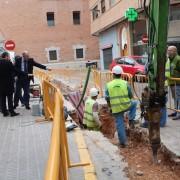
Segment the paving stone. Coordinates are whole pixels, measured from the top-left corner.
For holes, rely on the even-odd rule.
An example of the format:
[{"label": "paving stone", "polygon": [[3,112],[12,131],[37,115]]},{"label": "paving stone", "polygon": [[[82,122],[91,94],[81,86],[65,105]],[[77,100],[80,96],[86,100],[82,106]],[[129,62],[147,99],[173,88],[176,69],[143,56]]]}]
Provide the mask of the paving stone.
[{"label": "paving stone", "polygon": [[107,138],[104,137],[100,132],[90,131],[84,131],[84,136],[91,156],[92,162],[93,162],[96,169],[97,179],[100,180],[127,180],[128,178],[125,173],[124,170],[127,166],[127,163],[123,161],[123,157],[120,155],[119,150],[117,147],[117,146],[112,145]]},{"label": "paving stone", "polygon": [[48,156],[50,139],[51,135],[51,127],[52,123],[36,123],[35,121],[36,117],[31,116],[31,111],[26,110],[23,108],[17,108],[17,112],[20,112],[21,116],[11,117],[4,117],[0,114],[0,140],[1,144],[0,153],[0,180],[42,180],[44,176],[44,172],[46,163]]},{"label": "paving stone", "polygon": [[175,154],[178,157],[180,157],[180,120],[174,121],[170,119],[168,119],[167,124],[167,126],[163,128],[161,128],[161,140],[162,142],[168,150]]}]

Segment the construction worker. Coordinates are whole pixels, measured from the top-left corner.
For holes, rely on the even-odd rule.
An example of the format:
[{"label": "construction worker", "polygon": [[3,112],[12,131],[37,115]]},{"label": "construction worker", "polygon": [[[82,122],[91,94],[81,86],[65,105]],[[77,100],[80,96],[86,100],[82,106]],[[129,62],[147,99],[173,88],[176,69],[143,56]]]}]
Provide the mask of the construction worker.
[{"label": "construction worker", "polygon": [[92,130],[99,130],[101,126],[101,123],[99,119],[98,110],[98,104],[96,100],[98,96],[99,92],[98,89],[94,88],[91,88],[90,91],[90,97],[85,101],[85,105],[84,114],[83,122],[87,128],[87,129]]},{"label": "construction worker", "polygon": [[[173,78],[180,78],[180,57],[177,53],[177,49],[176,46],[169,46],[167,52],[170,63],[170,77]],[[180,81],[167,80],[170,87],[173,99],[174,99],[174,105],[175,109],[179,110],[180,102]],[[175,112],[171,114],[170,113],[169,117],[174,117],[173,120],[178,120],[180,119],[180,115]]]},{"label": "construction worker", "polygon": [[165,83],[165,88],[167,92],[168,88],[167,90],[168,87],[170,75],[170,62],[169,57],[166,62],[165,69],[165,80],[166,78]]},{"label": "construction worker", "polygon": [[127,140],[124,122],[124,113],[128,111],[129,111],[128,117],[129,119],[129,124],[131,128],[134,128],[135,121],[134,121],[136,114],[137,101],[131,100],[133,96],[132,93],[131,89],[127,82],[121,79],[121,75],[123,72],[122,68],[119,66],[117,65],[113,67],[112,71],[114,80],[110,81],[112,82],[107,83],[106,88],[105,94],[107,102],[113,115],[115,118],[116,122],[116,126],[121,147],[126,147],[127,145]]}]

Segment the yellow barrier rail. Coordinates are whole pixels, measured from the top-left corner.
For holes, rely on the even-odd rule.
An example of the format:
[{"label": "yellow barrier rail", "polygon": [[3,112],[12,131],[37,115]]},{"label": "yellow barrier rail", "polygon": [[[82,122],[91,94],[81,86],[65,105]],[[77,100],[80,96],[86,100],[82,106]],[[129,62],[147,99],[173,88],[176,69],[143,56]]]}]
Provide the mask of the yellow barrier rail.
[{"label": "yellow barrier rail", "polygon": [[45,72],[37,70],[34,74],[39,78],[42,83],[43,97],[44,104],[45,118],[49,120],[53,120],[53,126],[52,130],[50,147],[48,161],[46,167],[45,176],[44,180],[68,180],[68,171],[70,167],[85,166],[90,165],[90,163],[75,163],[73,164],[70,162],[68,145],[65,125],[64,112],[64,106],[63,97],[58,87],[54,84],[49,81],[53,78],[50,76]]},{"label": "yellow barrier rail", "polygon": [[[127,73],[123,73],[125,74],[122,74],[122,79],[128,81],[132,88],[135,100],[136,99],[141,99],[141,94],[146,86],[148,85],[148,79],[146,75],[142,75],[138,74],[132,77],[132,75]],[[70,79],[74,78],[74,75],[72,78],[72,74],[77,74],[81,76],[86,72],[86,68],[81,71],[79,71],[71,69],[60,69],[58,70],[53,70],[52,72],[48,72],[48,75],[46,71],[35,70],[35,75],[40,78],[41,83],[44,79],[47,80],[51,80],[54,76],[58,75],[62,75],[63,77],[67,77]],[[93,76],[93,84],[98,88],[100,92],[100,96],[103,97],[104,93],[104,88],[107,82],[111,81],[113,79],[113,75],[112,74],[110,71],[104,72],[99,71],[95,69],[92,70]],[[180,110],[177,109],[174,102],[173,95],[171,89],[173,88],[169,87],[167,88],[168,92],[168,97],[167,108],[175,111],[179,112]],[[174,87],[176,87],[176,84],[179,80],[180,82],[180,78],[170,78],[172,81],[173,79],[175,83]],[[47,117],[51,118],[51,116],[48,112],[48,109],[45,113]],[[175,94],[176,96],[176,91]]]},{"label": "yellow barrier rail", "polygon": [[[111,81],[112,79],[113,81],[113,75],[110,71],[104,72],[103,72],[96,70],[92,70],[93,75],[93,79],[95,87],[99,89],[100,93],[100,96],[103,97],[103,90],[106,84],[107,83]],[[132,75],[128,73],[123,73],[121,76],[122,79],[129,82],[130,86],[131,85],[132,79]]]},{"label": "yellow barrier rail", "polygon": [[53,119],[53,126],[51,138],[51,142],[48,161],[46,169],[45,180],[58,180],[62,179],[63,180],[67,180],[68,178],[68,169],[70,165],[70,163],[68,149],[67,139],[65,127],[64,113],[63,108],[63,98],[61,93],[57,87],[51,83],[44,79],[43,84],[43,89],[44,93],[43,94],[44,98],[45,112],[47,112],[47,116]]},{"label": "yellow barrier rail", "polygon": [[49,81],[53,79],[53,74],[51,72],[38,69],[35,69],[33,72],[33,74],[35,77],[39,79],[40,83],[41,91],[43,94],[43,89],[42,85],[44,80],[45,80]]},{"label": "yellow barrier rail", "polygon": [[103,96],[103,91],[101,79],[101,72],[97,70],[92,70],[93,74],[94,84],[97,89],[99,89],[100,95],[101,96]]},{"label": "yellow barrier rail", "polygon": [[135,99],[139,99],[139,100],[141,99],[141,95],[144,90],[145,87],[148,86],[148,79],[146,75],[143,75],[138,74],[134,75],[134,76],[132,80],[132,84],[131,86],[133,91],[134,97]]}]

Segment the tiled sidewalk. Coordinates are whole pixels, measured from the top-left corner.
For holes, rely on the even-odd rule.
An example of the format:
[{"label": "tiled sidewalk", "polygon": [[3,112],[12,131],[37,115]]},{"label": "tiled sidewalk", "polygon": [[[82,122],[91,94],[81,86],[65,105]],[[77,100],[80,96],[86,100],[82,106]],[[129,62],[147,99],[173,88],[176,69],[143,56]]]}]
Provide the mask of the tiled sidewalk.
[{"label": "tiled sidewalk", "polygon": [[37,117],[34,117],[31,115],[31,111],[26,110],[23,108],[18,108],[17,110],[21,115],[14,117],[4,117],[0,115],[0,162],[0,180],[42,180],[44,175],[44,171],[48,155],[50,139],[51,131],[51,124],[53,124],[49,122],[43,123],[36,123],[35,121]]}]

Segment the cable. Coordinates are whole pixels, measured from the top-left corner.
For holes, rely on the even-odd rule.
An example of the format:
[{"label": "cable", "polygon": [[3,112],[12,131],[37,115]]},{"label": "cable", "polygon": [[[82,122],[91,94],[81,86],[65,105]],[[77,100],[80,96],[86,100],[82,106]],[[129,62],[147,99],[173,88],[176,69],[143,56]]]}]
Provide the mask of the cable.
[{"label": "cable", "polygon": [[84,97],[87,87],[89,80],[91,70],[91,66],[89,66],[88,69],[88,71],[85,83],[83,90],[83,92],[80,100],[76,108],[77,109],[78,109]]}]

